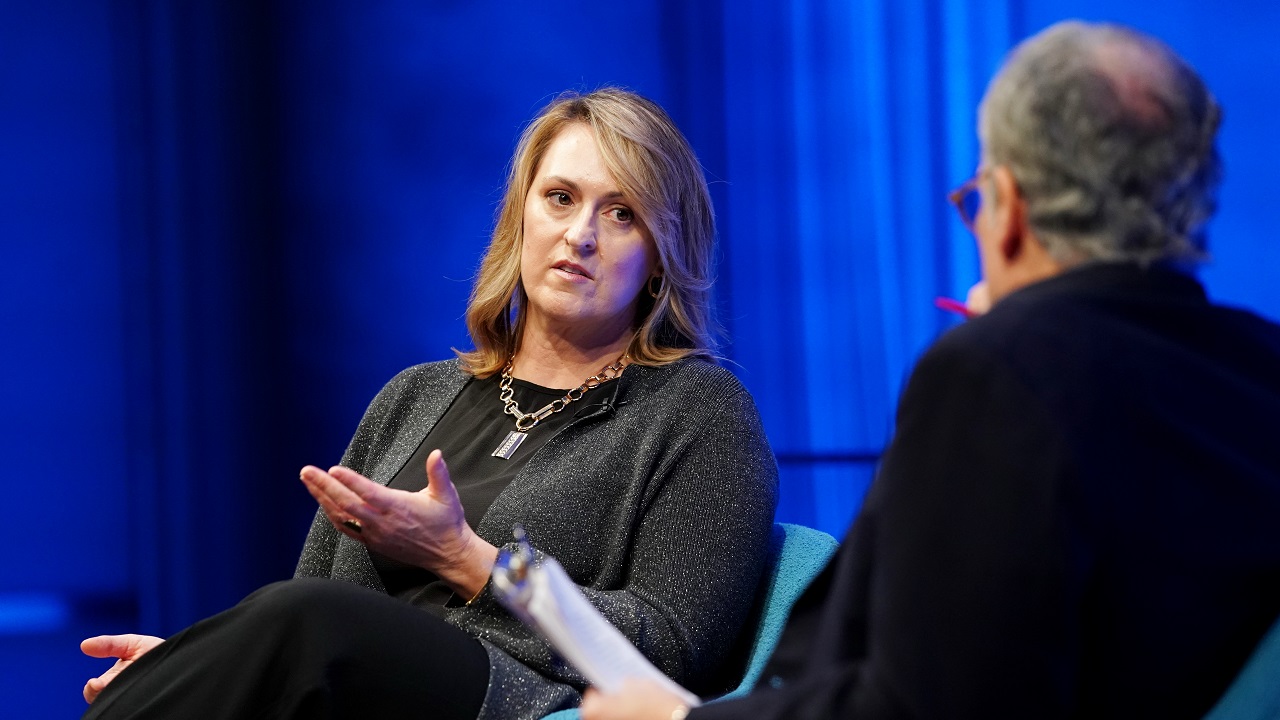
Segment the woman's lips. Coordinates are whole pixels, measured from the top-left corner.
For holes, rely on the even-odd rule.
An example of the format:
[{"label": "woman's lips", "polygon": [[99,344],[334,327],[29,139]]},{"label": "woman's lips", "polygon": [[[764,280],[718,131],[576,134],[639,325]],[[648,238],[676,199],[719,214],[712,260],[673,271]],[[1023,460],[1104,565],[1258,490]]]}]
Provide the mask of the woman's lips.
[{"label": "woman's lips", "polygon": [[553,265],[553,269],[559,271],[562,275],[566,275],[574,277],[580,277],[589,280],[593,279],[590,273],[580,266],[573,263],[565,262],[560,262]]}]

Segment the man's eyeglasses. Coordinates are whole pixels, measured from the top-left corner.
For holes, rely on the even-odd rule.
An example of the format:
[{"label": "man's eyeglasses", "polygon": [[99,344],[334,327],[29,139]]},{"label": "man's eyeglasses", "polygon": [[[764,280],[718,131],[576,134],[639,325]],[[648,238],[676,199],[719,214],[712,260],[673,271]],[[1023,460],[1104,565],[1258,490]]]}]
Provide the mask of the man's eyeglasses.
[{"label": "man's eyeglasses", "polygon": [[974,222],[981,208],[981,202],[980,183],[988,171],[986,169],[982,169],[964,183],[949,193],[948,198],[955,207],[963,223],[970,232],[974,232]]}]

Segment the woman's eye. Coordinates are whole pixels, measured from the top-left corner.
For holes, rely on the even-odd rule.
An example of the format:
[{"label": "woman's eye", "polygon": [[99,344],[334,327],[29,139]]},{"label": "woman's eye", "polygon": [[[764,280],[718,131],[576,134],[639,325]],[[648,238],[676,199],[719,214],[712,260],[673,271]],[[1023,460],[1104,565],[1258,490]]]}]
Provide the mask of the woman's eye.
[{"label": "woman's eye", "polygon": [[572,202],[569,194],[563,191],[550,191],[547,196],[554,204],[561,205],[568,205]]},{"label": "woman's eye", "polygon": [[612,213],[615,220],[619,222],[629,222],[634,218],[634,214],[630,209],[623,207],[613,209]]}]

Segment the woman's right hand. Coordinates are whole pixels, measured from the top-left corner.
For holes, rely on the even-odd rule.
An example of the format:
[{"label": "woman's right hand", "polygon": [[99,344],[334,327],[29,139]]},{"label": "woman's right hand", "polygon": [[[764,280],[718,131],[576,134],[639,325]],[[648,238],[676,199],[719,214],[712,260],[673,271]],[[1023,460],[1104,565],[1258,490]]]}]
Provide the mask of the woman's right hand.
[{"label": "woman's right hand", "polygon": [[163,642],[162,638],[144,635],[127,634],[125,635],[107,635],[88,638],[81,643],[81,650],[87,655],[98,658],[117,658],[115,664],[99,677],[91,678],[83,688],[83,695],[87,703],[92,703],[107,685],[126,667],[150,650]]},{"label": "woman's right hand", "polygon": [[388,557],[429,570],[450,586],[463,599],[476,597],[487,584],[499,550],[478,536],[469,525],[441,452],[438,448],[430,453],[424,465],[429,484],[420,491],[412,492],[385,487],[348,468],[336,466],[327,473],[313,466],[303,467],[300,477],[336,530]]}]

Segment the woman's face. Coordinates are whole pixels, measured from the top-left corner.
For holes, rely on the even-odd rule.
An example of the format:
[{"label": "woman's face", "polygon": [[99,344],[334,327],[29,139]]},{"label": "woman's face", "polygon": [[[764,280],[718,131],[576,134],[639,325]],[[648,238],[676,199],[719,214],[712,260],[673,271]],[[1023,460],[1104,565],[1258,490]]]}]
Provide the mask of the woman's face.
[{"label": "woman's face", "polygon": [[577,338],[586,345],[606,345],[631,333],[638,297],[659,265],[654,242],[606,167],[590,126],[576,122],[559,130],[537,168],[524,205],[521,279],[529,300],[526,321],[529,329],[543,329]]}]

